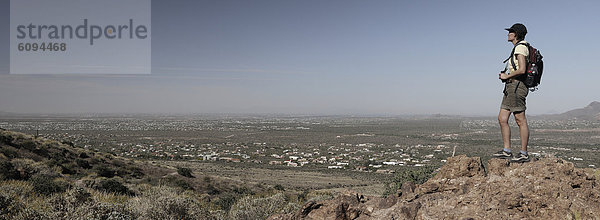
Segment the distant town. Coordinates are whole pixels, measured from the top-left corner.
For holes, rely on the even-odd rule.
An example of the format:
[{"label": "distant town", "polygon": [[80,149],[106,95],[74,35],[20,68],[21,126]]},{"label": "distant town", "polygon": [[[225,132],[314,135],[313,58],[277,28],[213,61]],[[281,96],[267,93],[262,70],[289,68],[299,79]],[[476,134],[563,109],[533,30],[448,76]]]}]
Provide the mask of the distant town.
[{"label": "distant town", "polygon": [[[88,149],[107,152],[124,157],[154,160],[181,160],[202,162],[255,164],[280,167],[354,170],[360,172],[394,173],[400,167],[438,166],[446,162],[447,158],[455,154],[480,153],[479,146],[498,144],[497,121],[490,119],[420,119],[328,117],[299,117],[263,118],[259,117],[233,118],[161,117],[89,117],[85,118],[52,118],[44,120],[24,119],[10,119],[0,120],[0,127],[11,130],[27,132]],[[600,126],[597,122],[579,121],[530,120],[530,126],[533,130],[531,152],[535,156],[557,155],[586,167],[597,167],[599,162],[589,158],[589,154],[579,155],[578,151],[598,154],[600,146],[600,136],[593,132]],[[573,141],[589,134],[588,141]],[[564,134],[560,137],[552,137],[556,132]],[[559,144],[547,145],[553,141],[549,137]],[[487,147],[483,150],[497,150]]]}]

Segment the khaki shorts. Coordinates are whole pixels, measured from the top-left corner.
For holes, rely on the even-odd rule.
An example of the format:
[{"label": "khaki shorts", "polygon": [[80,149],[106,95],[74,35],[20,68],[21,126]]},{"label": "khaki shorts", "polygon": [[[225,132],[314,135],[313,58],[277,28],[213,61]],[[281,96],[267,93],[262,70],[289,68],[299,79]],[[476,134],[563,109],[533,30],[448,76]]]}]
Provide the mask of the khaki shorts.
[{"label": "khaki shorts", "polygon": [[514,80],[512,82],[508,82],[505,84],[505,88],[503,92],[504,94],[501,105],[501,109],[505,109],[511,112],[521,112],[526,110],[526,98],[529,91],[522,81]]}]

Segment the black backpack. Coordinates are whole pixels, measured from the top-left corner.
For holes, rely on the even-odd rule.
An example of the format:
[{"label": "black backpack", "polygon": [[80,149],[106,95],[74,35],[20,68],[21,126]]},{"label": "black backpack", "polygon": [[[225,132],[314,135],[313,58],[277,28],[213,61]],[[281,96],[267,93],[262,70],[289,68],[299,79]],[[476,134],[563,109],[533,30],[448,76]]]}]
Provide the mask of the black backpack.
[{"label": "black backpack", "polygon": [[514,70],[516,70],[516,66],[514,60],[514,56],[513,56],[516,46],[520,45],[524,45],[528,47],[529,54],[526,58],[526,73],[522,75],[517,77],[517,79],[523,82],[532,92],[536,90],[538,85],[540,84],[543,71],[543,59],[542,61],[543,56],[541,55],[540,51],[533,47],[528,43],[518,43],[513,49],[509,57],[503,62],[507,62],[510,58]]}]

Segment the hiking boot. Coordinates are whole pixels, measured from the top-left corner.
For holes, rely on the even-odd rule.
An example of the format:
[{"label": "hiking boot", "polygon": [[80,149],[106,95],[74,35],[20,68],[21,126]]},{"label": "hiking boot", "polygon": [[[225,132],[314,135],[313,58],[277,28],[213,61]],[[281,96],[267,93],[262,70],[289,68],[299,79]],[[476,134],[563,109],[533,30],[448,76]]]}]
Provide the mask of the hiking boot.
[{"label": "hiking boot", "polygon": [[511,158],[510,162],[521,163],[530,161],[530,159],[528,155],[523,154],[519,152],[519,154],[515,157]]},{"label": "hiking boot", "polygon": [[508,158],[512,157],[512,153],[511,152],[507,152],[503,150],[502,150],[500,151],[499,151],[493,154],[492,156],[498,158]]}]

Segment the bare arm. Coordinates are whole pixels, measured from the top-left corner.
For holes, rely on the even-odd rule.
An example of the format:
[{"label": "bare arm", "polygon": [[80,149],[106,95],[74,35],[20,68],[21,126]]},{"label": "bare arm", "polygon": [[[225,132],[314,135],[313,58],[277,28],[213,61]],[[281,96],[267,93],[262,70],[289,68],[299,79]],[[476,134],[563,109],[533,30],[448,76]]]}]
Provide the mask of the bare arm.
[{"label": "bare arm", "polygon": [[526,72],[526,65],[525,56],[520,54],[517,54],[517,58],[519,65],[518,69],[515,71],[510,73],[510,75],[509,75],[505,73],[501,73],[499,74],[499,78],[503,80],[513,78],[523,74]]}]

